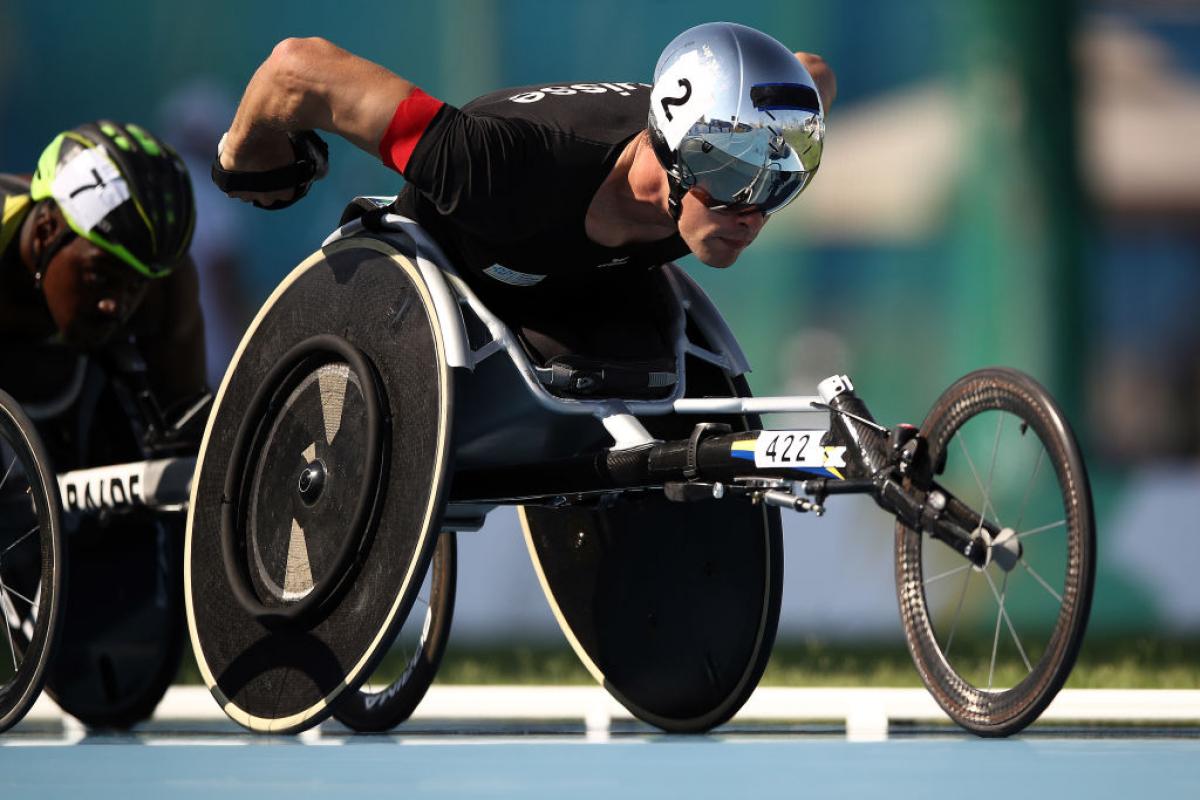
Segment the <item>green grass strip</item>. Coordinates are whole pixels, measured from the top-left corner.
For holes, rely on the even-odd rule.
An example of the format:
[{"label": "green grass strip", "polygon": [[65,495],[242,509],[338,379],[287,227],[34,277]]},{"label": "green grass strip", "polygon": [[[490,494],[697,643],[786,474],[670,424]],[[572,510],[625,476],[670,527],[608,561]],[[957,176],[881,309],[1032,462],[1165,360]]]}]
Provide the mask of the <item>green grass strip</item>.
[{"label": "green grass strip", "polygon": [[[807,687],[917,687],[922,686],[903,643],[845,643],[780,641],[774,649],[761,685]],[[1067,687],[1082,688],[1200,689],[1200,639],[1166,639],[1151,637],[1126,637],[1086,642]],[[451,641],[436,679],[439,684],[589,685],[594,682],[572,651],[565,645],[459,646]],[[959,643],[955,663],[986,671],[990,653],[987,643]],[[405,659],[401,654],[389,654],[380,670],[384,679],[391,680],[401,673]],[[200,683],[198,671],[189,658],[180,675],[180,683]],[[996,685],[1010,685],[1020,675],[1009,670],[996,672]]]}]

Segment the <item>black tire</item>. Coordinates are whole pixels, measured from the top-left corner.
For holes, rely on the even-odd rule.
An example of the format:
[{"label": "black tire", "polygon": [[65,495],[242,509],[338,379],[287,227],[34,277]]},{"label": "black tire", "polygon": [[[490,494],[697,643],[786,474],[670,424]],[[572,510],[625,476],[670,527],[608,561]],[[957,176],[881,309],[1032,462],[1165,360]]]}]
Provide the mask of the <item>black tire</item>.
[{"label": "black tire", "polygon": [[[64,514],[63,530],[70,543],[73,564],[63,584],[60,644],[46,679],[46,691],[65,712],[92,729],[127,729],[150,718],[180,670],[186,635],[182,585],[183,515],[135,507],[108,513]],[[38,424],[57,472],[139,461],[162,455],[145,447],[141,425],[131,407],[134,386],[96,362],[81,400],[66,412]]]},{"label": "black tire", "polygon": [[183,521],[176,516],[141,510],[110,521],[86,520],[80,530],[71,534],[73,563],[65,589],[61,644],[47,678],[46,691],[62,709],[91,729],[127,730],[150,718],[179,672],[186,634],[181,581]]},{"label": "black tire", "polygon": [[0,615],[5,633],[0,642],[0,732],[19,722],[39,696],[57,645],[65,564],[57,482],[32,423],[10,396],[0,391]]},{"label": "black tire", "polygon": [[[392,645],[389,655],[379,669],[355,692],[347,694],[335,704],[334,715],[336,719],[351,729],[361,732],[384,732],[398,726],[410,717],[423,698],[435,677],[449,637],[455,600],[456,578],[456,539],[454,531],[444,531],[439,536],[430,566],[412,610]],[[398,666],[401,671],[398,677],[392,678]]]},{"label": "black tire", "polygon": [[1029,377],[1012,369],[991,368],[970,373],[945,391],[921,425],[935,469],[934,481],[974,512],[957,507],[962,518],[977,514],[1003,528],[993,536],[980,525],[975,535],[988,537],[988,560],[981,569],[945,545],[899,524],[896,530],[895,571],[901,618],[911,655],[924,684],[941,707],[961,726],[983,737],[1009,736],[1035,721],[1063,686],[1074,664],[1088,620],[1094,580],[1095,539],[1092,503],[1085,466],[1075,439],[1063,415],[1045,389]]}]

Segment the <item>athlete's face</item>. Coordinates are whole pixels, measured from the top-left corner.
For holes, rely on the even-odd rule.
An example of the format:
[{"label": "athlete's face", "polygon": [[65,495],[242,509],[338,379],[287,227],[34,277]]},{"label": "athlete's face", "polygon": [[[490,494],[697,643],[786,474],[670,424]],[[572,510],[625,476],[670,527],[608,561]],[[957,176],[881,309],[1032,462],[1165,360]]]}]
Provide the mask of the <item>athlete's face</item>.
[{"label": "athlete's face", "polygon": [[735,262],[742,252],[756,237],[766,223],[766,217],[757,208],[729,209],[714,210],[708,207],[712,202],[700,189],[692,189],[683,198],[678,228],[681,237],[695,256],[706,265],[722,268],[730,266]]},{"label": "athlete's face", "polygon": [[86,349],[104,344],[129,318],[145,296],[147,280],[125,263],[80,236],[55,254],[43,277],[43,289],[49,311],[64,341],[74,346]]}]

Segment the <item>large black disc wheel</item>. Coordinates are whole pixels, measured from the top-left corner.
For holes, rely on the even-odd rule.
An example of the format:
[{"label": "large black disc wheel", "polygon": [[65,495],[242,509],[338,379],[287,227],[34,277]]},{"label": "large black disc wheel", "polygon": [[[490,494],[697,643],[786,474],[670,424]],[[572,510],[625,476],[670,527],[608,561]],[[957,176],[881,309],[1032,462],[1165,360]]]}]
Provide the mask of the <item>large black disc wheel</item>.
[{"label": "large black disc wheel", "polygon": [[[520,514],[529,551],[548,602],[575,652],[593,676],[637,718],[669,732],[705,732],[727,721],[744,705],[763,674],[773,646],[782,596],[782,530],[778,508],[733,501],[671,502],[661,494],[621,500],[606,507],[521,507]],[[743,377],[732,378],[711,365],[689,357],[687,367],[689,397],[750,396]],[[651,434],[663,440],[686,438],[700,417],[668,415],[642,419]],[[742,431],[762,427],[755,415],[704,417]]]},{"label": "large black disc wheel", "polygon": [[253,731],[291,734],[318,724],[377,667],[412,608],[438,539],[451,453],[452,370],[447,362],[434,297],[416,264],[392,245],[369,237],[353,237],[327,245],[292,271],[267,302],[245,336],[218,393],[201,448],[189,512],[184,571],[186,608],[194,655],[207,686],[230,717]]},{"label": "large black disc wheel", "polygon": [[1076,440],[1063,415],[1045,389],[1023,373],[995,367],[971,373],[952,385],[938,400],[920,428],[928,442],[935,485],[947,499],[946,512],[983,547],[982,563],[974,563],[944,544],[902,525],[897,525],[895,570],[900,612],[909,650],[924,684],[947,714],[964,728],[983,736],[1010,736],[1037,719],[1063,686],[1072,668],[1085,631],[1092,596],[1095,555],[1094,518],[1087,474]]},{"label": "large black disc wheel", "polygon": [[355,692],[344,694],[333,710],[335,718],[348,727],[359,732],[381,732],[390,730],[409,719],[435,678],[448,640],[454,608],[456,580],[456,540],[454,531],[440,533],[431,563],[411,611],[380,667]]},{"label": "large black disc wheel", "polygon": [[57,482],[33,425],[10,396],[0,391],[0,612],[4,633],[0,640],[0,732],[19,722],[40,694],[56,646],[61,610],[60,596],[65,564],[60,522],[60,504]]}]

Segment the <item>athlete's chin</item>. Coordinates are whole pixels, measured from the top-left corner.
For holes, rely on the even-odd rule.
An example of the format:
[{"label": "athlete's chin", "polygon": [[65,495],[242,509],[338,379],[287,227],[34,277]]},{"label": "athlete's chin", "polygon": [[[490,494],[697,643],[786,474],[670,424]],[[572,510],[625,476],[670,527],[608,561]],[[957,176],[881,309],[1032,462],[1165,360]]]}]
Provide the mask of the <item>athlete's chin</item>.
[{"label": "athlete's chin", "polygon": [[723,269],[732,266],[737,260],[742,251],[743,247],[735,247],[724,244],[714,246],[710,246],[695,254],[700,261],[708,266]]}]

